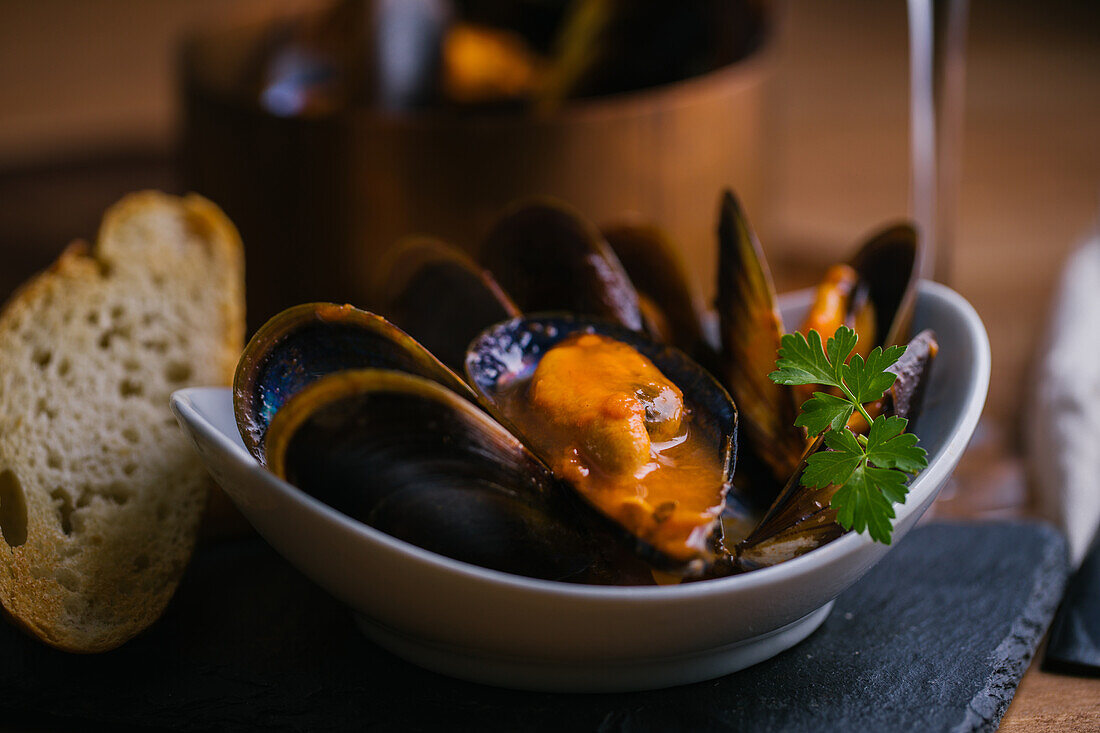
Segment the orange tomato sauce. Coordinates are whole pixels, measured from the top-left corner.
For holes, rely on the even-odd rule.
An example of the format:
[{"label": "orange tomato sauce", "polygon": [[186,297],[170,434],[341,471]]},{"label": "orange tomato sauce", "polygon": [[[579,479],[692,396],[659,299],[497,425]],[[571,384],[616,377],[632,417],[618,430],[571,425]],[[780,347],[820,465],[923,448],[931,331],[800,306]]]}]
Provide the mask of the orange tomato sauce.
[{"label": "orange tomato sauce", "polygon": [[692,405],[685,403],[683,393],[649,359],[627,344],[597,334],[582,334],[570,337],[545,353],[531,378],[516,385],[503,399],[503,411],[557,475],[570,482],[588,502],[633,534],[672,559],[683,562],[709,557],[708,539],[723,508],[725,472],[723,446],[696,428]]}]

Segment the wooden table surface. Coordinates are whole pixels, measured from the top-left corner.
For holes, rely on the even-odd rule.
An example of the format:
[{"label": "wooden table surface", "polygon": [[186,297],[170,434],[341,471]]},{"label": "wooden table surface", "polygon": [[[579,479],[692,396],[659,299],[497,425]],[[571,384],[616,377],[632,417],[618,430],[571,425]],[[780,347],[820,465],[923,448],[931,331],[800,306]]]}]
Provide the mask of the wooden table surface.
[{"label": "wooden table surface", "polygon": [[[952,284],[975,305],[990,331],[994,367],[986,417],[969,453],[932,513],[941,516],[994,518],[1029,515],[1032,506],[1019,430],[1029,389],[1026,382],[1064,255],[1096,225],[1100,204],[1100,27],[1097,8],[1086,3],[1036,4],[974,0],[972,4],[966,121]],[[771,176],[772,208],[760,226],[782,289],[812,281],[824,264],[844,255],[863,232],[908,210],[904,3],[794,1],[785,5],[780,42],[782,64],[777,77]],[[177,188],[170,156],[156,150],[92,157],[87,160],[0,172],[0,299],[31,272],[46,265],[71,238],[93,236],[101,211],[126,191],[144,187]],[[1003,731],[1100,730],[1100,680],[1050,674],[1032,665],[1002,723]]]}]

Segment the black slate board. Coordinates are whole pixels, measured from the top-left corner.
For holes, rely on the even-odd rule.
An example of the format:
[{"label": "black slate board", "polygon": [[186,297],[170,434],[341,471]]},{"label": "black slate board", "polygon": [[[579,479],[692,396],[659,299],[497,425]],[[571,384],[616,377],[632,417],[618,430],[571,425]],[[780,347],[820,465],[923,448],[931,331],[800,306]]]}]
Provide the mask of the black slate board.
[{"label": "black slate board", "polygon": [[1051,633],[1044,660],[1044,669],[1094,676],[1100,675],[1100,534],[1098,534],[1080,567],[1070,580],[1062,604],[1057,613],[1051,628]]},{"label": "black slate board", "polygon": [[1055,531],[1038,524],[933,524],[916,529],[881,563],[841,597],[823,627],[805,642],[769,661],[718,680],[655,692],[607,695],[567,695],[513,692],[451,680],[412,666],[375,647],[357,632],[348,613],[256,540],[207,548],[198,554],[168,613],[150,632],[112,653],[87,658],[49,650],[8,627],[0,628],[0,707],[9,709],[4,721],[45,719],[60,726],[148,727],[184,731],[257,729],[284,730],[506,730],[699,731],[711,730],[808,731],[849,730],[902,731],[994,730],[1057,605],[1067,574],[1065,543]]}]

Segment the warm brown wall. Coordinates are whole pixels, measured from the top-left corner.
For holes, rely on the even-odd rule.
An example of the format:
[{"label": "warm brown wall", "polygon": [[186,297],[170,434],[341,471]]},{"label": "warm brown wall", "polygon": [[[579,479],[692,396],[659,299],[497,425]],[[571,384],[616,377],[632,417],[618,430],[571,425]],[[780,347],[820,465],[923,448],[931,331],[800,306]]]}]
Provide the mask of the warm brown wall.
[{"label": "warm brown wall", "polygon": [[173,68],[176,43],[189,27],[229,18],[261,18],[318,5],[322,0],[0,0],[0,167],[85,153],[89,150],[167,146],[174,130],[176,106]]}]

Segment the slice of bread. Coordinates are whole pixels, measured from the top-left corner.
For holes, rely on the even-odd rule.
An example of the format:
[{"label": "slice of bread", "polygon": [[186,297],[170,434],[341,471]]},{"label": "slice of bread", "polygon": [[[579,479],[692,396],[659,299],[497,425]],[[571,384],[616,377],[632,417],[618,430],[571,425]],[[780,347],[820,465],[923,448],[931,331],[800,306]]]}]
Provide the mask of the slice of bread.
[{"label": "slice of bread", "polygon": [[169,393],[187,385],[229,385],[244,337],[243,255],[238,232],[213,203],[193,194],[182,198],[144,191],[127,197],[106,212],[94,250],[74,243],[51,268],[22,286],[0,313],[0,603],[13,619],[50,645],[72,652],[99,652],[119,646],[155,621],[169,602],[192,551],[209,484],[207,473],[169,411]]}]

